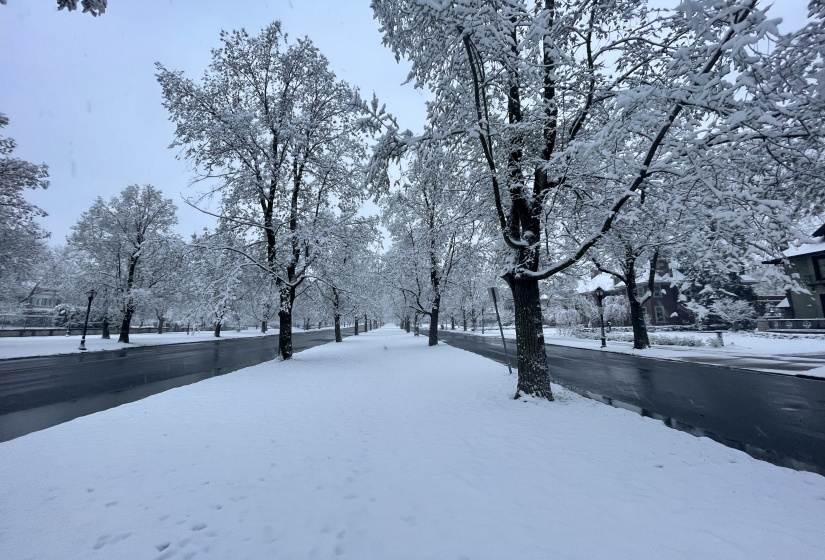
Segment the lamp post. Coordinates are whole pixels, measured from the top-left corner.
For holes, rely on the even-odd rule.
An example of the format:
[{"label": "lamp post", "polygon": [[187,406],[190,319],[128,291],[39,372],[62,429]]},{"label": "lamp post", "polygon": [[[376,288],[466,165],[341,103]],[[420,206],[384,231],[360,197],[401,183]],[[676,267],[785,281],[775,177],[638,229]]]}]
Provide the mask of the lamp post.
[{"label": "lamp post", "polygon": [[89,319],[90,310],[92,302],[96,294],[96,290],[92,289],[85,293],[88,298],[88,302],[87,309],[83,331],[81,340],[79,350],[86,351],[85,342],[87,331]]},{"label": "lamp post", "polygon": [[604,323],[604,314],[603,299],[605,292],[601,287],[596,287],[595,294],[597,298],[598,311],[600,320],[601,334],[601,346],[602,348],[606,347],[606,339]]}]

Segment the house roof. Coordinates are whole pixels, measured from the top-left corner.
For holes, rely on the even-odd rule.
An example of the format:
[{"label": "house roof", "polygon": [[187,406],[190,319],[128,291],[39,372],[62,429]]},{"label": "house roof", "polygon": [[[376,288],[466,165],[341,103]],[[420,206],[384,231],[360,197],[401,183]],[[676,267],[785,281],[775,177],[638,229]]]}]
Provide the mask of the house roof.
[{"label": "house roof", "polygon": [[812,237],[824,237],[825,235],[825,224],[824,224],[812,234]]},{"label": "house roof", "polygon": [[825,252],[825,241],[821,241],[821,242],[809,244],[802,244],[795,247],[791,247],[782,253],[787,257],[792,257],[816,253],[821,252]]},{"label": "house roof", "polygon": [[580,279],[577,285],[576,292],[582,294],[594,292],[598,286],[607,291],[614,289],[614,279],[610,274],[604,273],[600,273],[592,278]]}]

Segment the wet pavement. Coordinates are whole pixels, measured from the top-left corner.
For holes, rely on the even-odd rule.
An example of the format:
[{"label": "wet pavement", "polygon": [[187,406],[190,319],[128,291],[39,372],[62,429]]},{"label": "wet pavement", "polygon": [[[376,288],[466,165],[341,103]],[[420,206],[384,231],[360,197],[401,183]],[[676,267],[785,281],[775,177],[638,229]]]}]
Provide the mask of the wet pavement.
[{"label": "wet pavement", "polygon": [[[0,360],[0,441],[5,441],[79,417],[138,400],[154,394],[277,358],[278,340],[277,335],[140,347],[127,347],[112,351]],[[293,352],[334,341],[334,330],[293,332]],[[353,329],[342,329],[342,336],[350,336]]]},{"label": "wet pavement", "polygon": [[[724,365],[660,359],[547,344],[548,363],[553,380],[590,397],[661,420],[667,425],[700,436],[708,437],[773,463],[825,475],[825,379],[774,373],[746,368],[732,362]],[[504,354],[500,339],[473,336],[448,331],[440,333],[441,340],[451,345],[504,362]],[[514,366],[514,345],[508,345]]]}]

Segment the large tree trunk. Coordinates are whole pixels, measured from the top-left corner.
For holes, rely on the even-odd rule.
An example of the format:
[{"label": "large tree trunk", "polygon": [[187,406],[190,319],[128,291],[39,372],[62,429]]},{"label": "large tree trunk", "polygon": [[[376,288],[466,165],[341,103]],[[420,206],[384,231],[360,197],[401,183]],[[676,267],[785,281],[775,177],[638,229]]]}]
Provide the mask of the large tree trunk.
[{"label": "large tree trunk", "polygon": [[553,400],[544,341],[538,280],[530,278],[516,277],[509,274],[504,276],[511,289],[514,301],[517,357],[518,379],[516,397],[523,393],[546,399]]},{"label": "large tree trunk", "polygon": [[214,336],[216,337],[220,337],[221,333],[222,321],[218,320],[216,323],[214,331]]},{"label": "large tree trunk", "polygon": [[368,332],[369,330],[369,324],[367,314],[365,311],[364,318],[364,333]]},{"label": "large tree trunk", "polygon": [[163,334],[163,330],[165,321],[165,317],[161,316],[163,315],[156,314],[158,321],[157,334]]},{"label": "large tree trunk", "polygon": [[279,291],[280,301],[278,316],[279,316],[279,354],[282,360],[286,360],[291,359],[293,354],[292,341],[292,312],[294,300],[294,289],[287,286],[282,286]]},{"label": "large tree trunk", "polygon": [[408,333],[412,332],[411,331],[411,320],[409,316],[406,316],[405,321],[405,331]]},{"label": "large tree trunk", "polygon": [[414,331],[414,336],[418,336],[420,335],[419,328],[419,315],[417,311],[414,316],[414,323],[413,327]]},{"label": "large tree trunk", "polygon": [[267,331],[267,320],[265,319],[263,319],[261,325],[261,331],[262,333],[266,333]]},{"label": "large tree trunk", "polygon": [[108,317],[104,317],[103,319],[102,330],[102,339],[110,340],[110,335],[109,322]]},{"label": "large tree trunk", "polygon": [[430,346],[434,346],[438,344],[438,325],[440,302],[441,296],[437,295],[434,299],[430,317],[430,322],[428,344]]},{"label": "large tree trunk", "polygon": [[355,336],[359,335],[359,318],[356,316],[354,320],[354,334]]},{"label": "large tree trunk", "polygon": [[340,321],[340,311],[339,307],[340,303],[338,291],[334,286],[332,290],[333,296],[333,306],[334,322],[335,342],[342,342],[341,328]]},{"label": "large tree trunk", "polygon": [[129,343],[129,338],[131,321],[136,308],[134,301],[131,296],[131,292],[134,282],[136,268],[139,261],[139,255],[133,254],[130,258],[127,277],[126,288],[127,299],[124,308],[123,318],[119,335],[118,342]]},{"label": "large tree trunk", "polygon": [[627,291],[627,295],[629,303],[631,319],[631,325],[633,329],[634,343],[634,349],[645,349],[650,347],[649,338],[644,318],[644,312],[642,304],[636,296],[636,290],[637,286],[635,268],[635,258],[628,256],[625,262],[625,272]]},{"label": "large tree trunk", "polygon": [[133,305],[127,305],[123,315],[123,319],[121,324],[119,336],[118,341],[120,343],[129,343],[130,326],[135,309]]}]

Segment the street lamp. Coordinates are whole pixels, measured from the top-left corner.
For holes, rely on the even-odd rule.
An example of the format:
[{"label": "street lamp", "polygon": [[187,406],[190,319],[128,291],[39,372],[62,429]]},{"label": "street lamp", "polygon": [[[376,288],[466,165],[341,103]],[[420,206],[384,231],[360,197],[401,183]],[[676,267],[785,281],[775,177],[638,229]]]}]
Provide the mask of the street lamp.
[{"label": "street lamp", "polygon": [[604,315],[603,298],[606,292],[600,287],[596,287],[595,294],[597,298],[597,302],[600,321],[601,333],[601,346],[602,348],[606,347],[606,339],[604,323]]},{"label": "street lamp", "polygon": [[97,292],[93,289],[86,292],[88,298],[88,302],[86,316],[81,340],[79,350],[83,351],[87,350],[85,346],[85,342],[87,331],[89,319],[90,310],[93,298],[94,298]]}]

